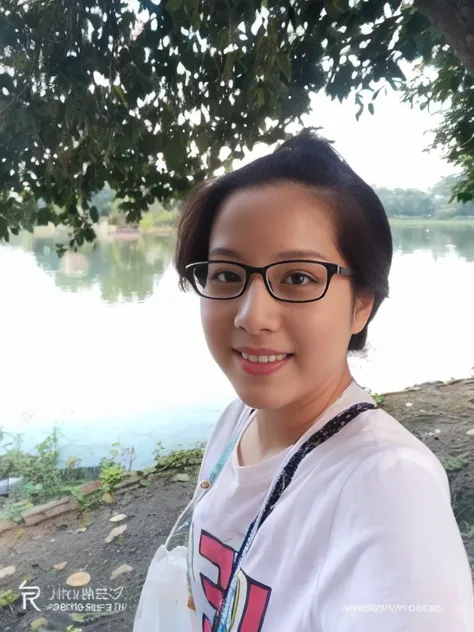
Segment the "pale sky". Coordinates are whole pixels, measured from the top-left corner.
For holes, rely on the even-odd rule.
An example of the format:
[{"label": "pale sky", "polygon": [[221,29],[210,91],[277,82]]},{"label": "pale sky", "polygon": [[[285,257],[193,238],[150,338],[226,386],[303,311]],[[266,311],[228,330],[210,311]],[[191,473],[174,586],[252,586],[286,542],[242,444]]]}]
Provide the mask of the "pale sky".
[{"label": "pale sky", "polygon": [[[357,123],[355,116],[357,108],[353,96],[342,103],[331,100],[323,94],[319,94],[313,98],[312,111],[305,118],[305,124],[322,127],[320,134],[335,142],[335,147],[358,174],[370,184],[378,186],[427,189],[433,185],[442,177],[457,171],[443,159],[440,151],[425,153],[434,135],[429,131],[434,128],[439,120],[438,116],[400,102],[398,94],[389,89],[387,96],[381,93],[375,103],[375,112],[373,116],[366,109]],[[263,145],[258,145],[245,161],[266,153],[269,149]]]}]

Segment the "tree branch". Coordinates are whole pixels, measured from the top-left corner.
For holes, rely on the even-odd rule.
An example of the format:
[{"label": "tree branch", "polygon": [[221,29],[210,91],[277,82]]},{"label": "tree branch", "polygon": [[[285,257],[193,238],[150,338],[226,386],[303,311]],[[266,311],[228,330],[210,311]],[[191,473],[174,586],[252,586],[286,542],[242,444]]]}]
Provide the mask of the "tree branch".
[{"label": "tree branch", "polygon": [[474,2],[471,0],[415,0],[414,6],[429,19],[430,23],[443,34],[446,42],[452,48],[459,59],[468,71],[474,74]]}]

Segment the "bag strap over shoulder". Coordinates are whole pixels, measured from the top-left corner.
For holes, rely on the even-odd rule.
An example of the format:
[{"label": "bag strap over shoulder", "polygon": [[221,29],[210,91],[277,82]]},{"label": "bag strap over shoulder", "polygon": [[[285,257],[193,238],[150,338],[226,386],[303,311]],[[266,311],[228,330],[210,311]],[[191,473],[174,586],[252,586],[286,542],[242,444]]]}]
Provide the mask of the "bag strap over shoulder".
[{"label": "bag strap over shoulder", "polygon": [[[247,420],[254,411],[253,408],[247,415],[247,406],[243,410],[239,415],[238,420],[231,436],[224,450],[216,464],[213,467],[209,476],[209,488],[214,484],[230,456],[238,440],[243,422]],[[177,519],[166,540],[165,547],[168,548],[172,540],[177,538],[181,534],[186,534],[186,539],[188,539],[188,533],[192,518],[193,509],[202,496],[196,497],[196,493]],[[205,494],[205,488],[203,487],[201,489]]]},{"label": "bag strap over shoulder", "polygon": [[[209,476],[209,482],[213,485],[217,479],[221,472],[224,466],[228,460],[239,438],[242,425],[241,423],[238,423],[224,451],[218,461],[213,467]],[[251,416],[255,409],[251,409],[249,414],[244,418],[247,419]]]}]

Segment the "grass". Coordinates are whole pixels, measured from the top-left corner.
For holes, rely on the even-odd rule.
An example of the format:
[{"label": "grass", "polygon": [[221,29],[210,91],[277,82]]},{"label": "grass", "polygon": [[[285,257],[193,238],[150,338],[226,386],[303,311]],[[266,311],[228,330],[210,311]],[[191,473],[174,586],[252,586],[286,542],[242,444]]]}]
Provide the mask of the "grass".
[{"label": "grass", "polygon": [[[7,519],[19,523],[23,522],[22,515],[24,511],[48,501],[65,496],[74,496],[83,510],[89,510],[99,506],[104,491],[112,494],[118,484],[130,475],[136,455],[134,447],[123,447],[118,440],[112,444],[108,457],[101,459],[99,465],[100,470],[98,478],[101,484],[95,492],[85,495],[79,490],[82,484],[91,480],[90,476],[86,477],[86,471],[79,467],[80,459],[76,457],[69,457],[65,468],[59,467],[59,430],[56,426],[50,435],[37,445],[34,455],[21,450],[21,436],[15,436],[3,432],[0,426],[0,478],[19,476],[23,479],[7,498],[0,498],[0,519]],[[150,484],[150,475],[154,473],[168,475],[183,473],[197,474],[203,457],[204,444],[199,444],[191,448],[174,450],[168,454],[164,454],[163,445],[158,440],[153,454],[154,458],[153,465],[137,472],[144,487]]]},{"label": "grass", "polygon": [[470,227],[474,228],[474,218],[446,219],[424,218],[420,217],[412,218],[400,218],[390,217],[389,220],[390,224],[394,227],[431,227],[429,226],[438,227],[454,228],[461,227]]}]

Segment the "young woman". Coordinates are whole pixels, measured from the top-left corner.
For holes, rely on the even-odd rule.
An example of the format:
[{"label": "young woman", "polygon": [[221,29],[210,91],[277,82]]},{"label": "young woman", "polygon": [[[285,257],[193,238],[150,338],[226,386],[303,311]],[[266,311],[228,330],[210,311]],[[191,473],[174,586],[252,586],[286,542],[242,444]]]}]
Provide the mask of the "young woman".
[{"label": "young woman", "polygon": [[[279,150],[225,176],[198,187],[185,205],[179,225],[176,264],[183,289],[192,285],[200,296],[203,328],[210,352],[240,397],[227,408],[216,425],[205,454],[189,543],[189,581],[197,629],[204,631],[271,632],[473,632],[474,619],[471,571],[451,506],[446,472],[432,452],[386,412],[355,382],[348,367],[347,353],[365,348],[369,323],[388,294],[388,279],[392,256],[392,240],[387,216],[376,194],[325,141],[306,132],[284,143]],[[218,462],[222,468],[215,482],[210,473]]]}]

